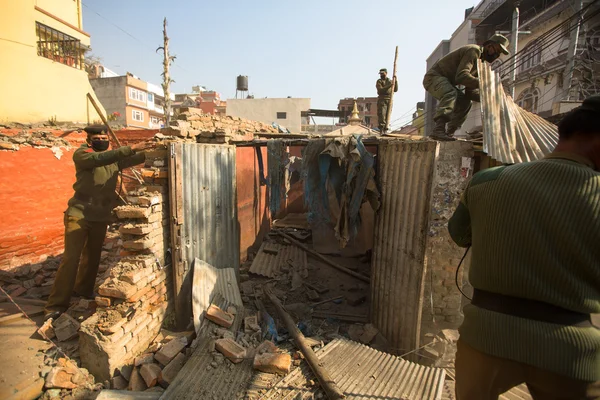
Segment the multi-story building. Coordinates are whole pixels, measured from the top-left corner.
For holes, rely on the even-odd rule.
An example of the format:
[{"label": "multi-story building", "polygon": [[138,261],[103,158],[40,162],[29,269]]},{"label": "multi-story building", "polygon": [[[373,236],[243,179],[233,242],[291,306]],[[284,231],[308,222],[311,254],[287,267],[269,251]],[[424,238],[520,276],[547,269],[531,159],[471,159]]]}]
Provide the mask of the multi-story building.
[{"label": "multi-story building", "polygon": [[[152,129],[158,129],[164,126],[164,93],[161,86],[146,82],[127,72],[127,75],[123,76],[89,79],[91,84],[104,107],[109,115],[116,115],[115,123],[130,127]],[[170,99],[174,100],[176,96],[172,95]]]},{"label": "multi-story building", "polygon": [[350,118],[354,105],[355,100],[359,111],[359,115],[362,119],[362,125],[372,128],[378,128],[377,103],[377,97],[361,97],[357,98],[348,98],[340,99],[338,106],[338,111],[340,111],[339,123],[347,123],[348,118]]},{"label": "multi-story building", "polygon": [[310,98],[275,98],[253,99],[249,98],[243,99],[227,99],[227,115],[231,116],[240,117],[245,119],[258,121],[269,124],[276,123],[294,133],[301,133],[303,122],[307,119],[301,115],[310,109]]},{"label": "multi-story building", "polygon": [[204,114],[219,115],[225,115],[227,102],[225,100],[221,100],[220,93],[212,90],[208,90],[202,86],[194,86],[191,93],[176,94],[175,96],[176,108],[187,107],[191,107],[200,108]]},{"label": "multi-story building", "polygon": [[[458,47],[470,43],[482,43],[493,34],[499,32],[505,34],[511,41],[511,56],[505,56],[493,63],[493,68],[499,72],[506,90],[520,106],[545,118],[550,118],[568,111],[578,105],[586,97],[600,92],[600,5],[592,0],[521,0],[517,11],[514,1],[502,0],[484,0],[466,15],[465,20],[448,41],[443,41],[426,62],[428,69],[439,58]],[[480,107],[475,104],[459,134],[480,129],[481,124]],[[433,117],[436,101],[427,93],[426,106],[426,131],[429,135],[433,126]],[[581,9],[585,10],[582,15],[577,12]],[[519,35],[513,35],[517,30]]]},{"label": "multi-story building", "polygon": [[94,95],[94,91],[90,85],[84,65],[84,55],[90,45],[90,35],[83,30],[81,0],[65,1],[41,0],[0,0],[0,52],[2,59],[0,66],[0,122],[7,122],[11,121],[29,123],[45,122],[49,120],[77,122],[87,122],[98,118],[87,100],[87,93]]}]

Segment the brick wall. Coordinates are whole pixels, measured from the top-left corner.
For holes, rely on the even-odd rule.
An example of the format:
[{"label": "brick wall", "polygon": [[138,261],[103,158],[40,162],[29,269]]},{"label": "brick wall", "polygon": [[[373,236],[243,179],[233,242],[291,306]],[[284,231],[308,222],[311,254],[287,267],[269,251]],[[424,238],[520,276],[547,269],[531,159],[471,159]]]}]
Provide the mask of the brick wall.
[{"label": "brick wall", "polygon": [[[73,195],[72,186],[75,180],[75,171],[72,158],[75,149],[85,142],[86,134],[74,132],[66,135],[62,130],[36,129],[27,130],[17,129],[1,129],[0,134],[10,138],[18,136],[36,138],[20,144],[11,144],[11,150],[0,149],[0,212],[3,217],[0,221],[0,270],[10,270],[25,264],[36,263],[62,253],[64,229],[63,216],[68,200]],[[123,130],[115,132],[124,146],[152,138],[157,130]],[[125,178],[125,188],[132,182]],[[38,138],[31,134],[40,134]],[[124,173],[131,175],[130,170]]]},{"label": "brick wall", "polygon": [[[462,296],[456,286],[455,277],[456,269],[465,250],[457,246],[452,240],[448,232],[448,222],[459,202],[462,194],[473,173],[473,154],[472,145],[467,142],[454,142],[448,143],[442,142],[440,146],[436,169],[436,177],[431,204],[431,212],[426,253],[426,263],[427,273],[424,284],[425,288],[423,306],[423,322],[428,323],[433,320],[450,324],[458,327],[462,321],[461,305]],[[459,284],[462,284],[465,269],[461,269],[459,276]],[[468,164],[470,168],[463,168],[463,160]]]},{"label": "brick wall", "polygon": [[[119,231],[122,242],[121,260],[110,270],[110,275],[99,287],[96,301],[98,308],[96,313],[82,324],[80,334],[80,353],[82,364],[100,381],[110,379],[118,368],[132,364],[135,357],[145,351],[159,333],[164,320],[173,298],[172,270],[169,257],[165,257],[166,251],[170,246],[170,239],[168,203],[168,192],[165,185],[161,185],[153,178],[147,178],[153,182],[127,194],[127,199],[131,205],[116,207],[115,212],[119,220]],[[147,167],[157,163],[157,158],[148,158]]]}]

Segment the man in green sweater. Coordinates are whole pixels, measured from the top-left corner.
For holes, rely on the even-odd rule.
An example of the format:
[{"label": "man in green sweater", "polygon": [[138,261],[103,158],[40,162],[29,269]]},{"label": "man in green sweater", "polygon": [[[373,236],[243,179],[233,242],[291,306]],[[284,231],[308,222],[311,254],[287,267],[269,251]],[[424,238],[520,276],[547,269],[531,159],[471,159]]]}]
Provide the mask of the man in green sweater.
[{"label": "man in green sweater", "polygon": [[[507,49],[509,42],[507,38],[499,34],[491,36],[482,46],[476,45],[468,45],[460,47],[437,61],[426,74],[423,81],[423,87],[439,102],[434,116],[435,125],[431,137],[437,140],[454,140],[453,135],[456,130],[460,128],[465,121],[473,101],[480,102],[479,83],[477,67],[477,60],[481,59],[490,63],[497,59],[502,54],[509,54]],[[460,85],[465,87],[464,92],[456,87]],[[448,130],[445,129],[448,122]]]},{"label": "man in green sweater", "polygon": [[378,119],[378,127],[381,133],[385,134],[388,128],[387,116],[390,103],[393,92],[398,92],[398,84],[395,75],[391,81],[387,76],[387,68],[383,68],[379,70],[380,78],[376,82],[376,87],[378,95],[377,107]]},{"label": "man in green sweater", "polygon": [[76,172],[76,181],[73,186],[74,195],[68,202],[68,207],[64,214],[65,234],[65,248],[52,290],[45,307],[45,319],[56,318],[68,308],[72,293],[88,298],[93,298],[93,292],[100,261],[101,252],[112,210],[115,205],[117,196],[115,191],[120,170],[145,162],[145,153],[141,151],[153,146],[151,142],[143,142],[130,146],[123,146],[114,150],[109,150],[108,126],[103,125],[93,125],[85,128],[88,142],[76,150],[73,156]]},{"label": "man in green sweater", "polygon": [[472,246],[472,259],[468,277],[475,291],[471,304],[464,307],[464,321],[461,327],[456,360],[456,386],[457,400],[492,400],[516,385],[526,383],[534,399],[600,399],[600,331],[598,323],[600,302],[600,96],[592,96],[559,123],[559,141],[554,151],[543,159],[532,162],[486,169],[474,175],[449,223],[449,231],[453,240],[461,247]]}]

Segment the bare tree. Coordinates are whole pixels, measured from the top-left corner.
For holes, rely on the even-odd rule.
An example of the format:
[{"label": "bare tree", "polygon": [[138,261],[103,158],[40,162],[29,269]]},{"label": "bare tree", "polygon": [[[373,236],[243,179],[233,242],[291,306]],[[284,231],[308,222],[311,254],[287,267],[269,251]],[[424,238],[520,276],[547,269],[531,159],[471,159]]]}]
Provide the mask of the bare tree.
[{"label": "bare tree", "polygon": [[176,56],[170,56],[168,47],[169,39],[167,35],[167,21],[165,16],[163,24],[163,33],[164,43],[162,47],[158,47],[156,51],[162,50],[164,55],[163,60],[163,74],[162,72],[163,80],[162,87],[164,92],[165,104],[164,110],[165,118],[165,126],[170,127],[171,113],[170,84],[176,81],[171,79],[170,75],[169,70],[171,64],[176,58]]}]

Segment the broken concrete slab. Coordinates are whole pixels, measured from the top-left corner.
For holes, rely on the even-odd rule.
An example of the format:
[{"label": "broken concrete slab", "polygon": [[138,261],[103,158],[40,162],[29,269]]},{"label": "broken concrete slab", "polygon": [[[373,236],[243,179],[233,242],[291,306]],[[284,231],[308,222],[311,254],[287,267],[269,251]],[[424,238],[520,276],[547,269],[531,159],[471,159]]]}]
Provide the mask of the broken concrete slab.
[{"label": "broken concrete slab", "polygon": [[63,313],[53,324],[54,331],[56,336],[59,341],[66,341],[76,336],[81,325],[76,320],[66,313]]},{"label": "broken concrete slab", "polygon": [[246,349],[231,339],[220,339],[215,342],[215,348],[220,352],[233,363],[239,363],[243,361],[246,355]]}]

